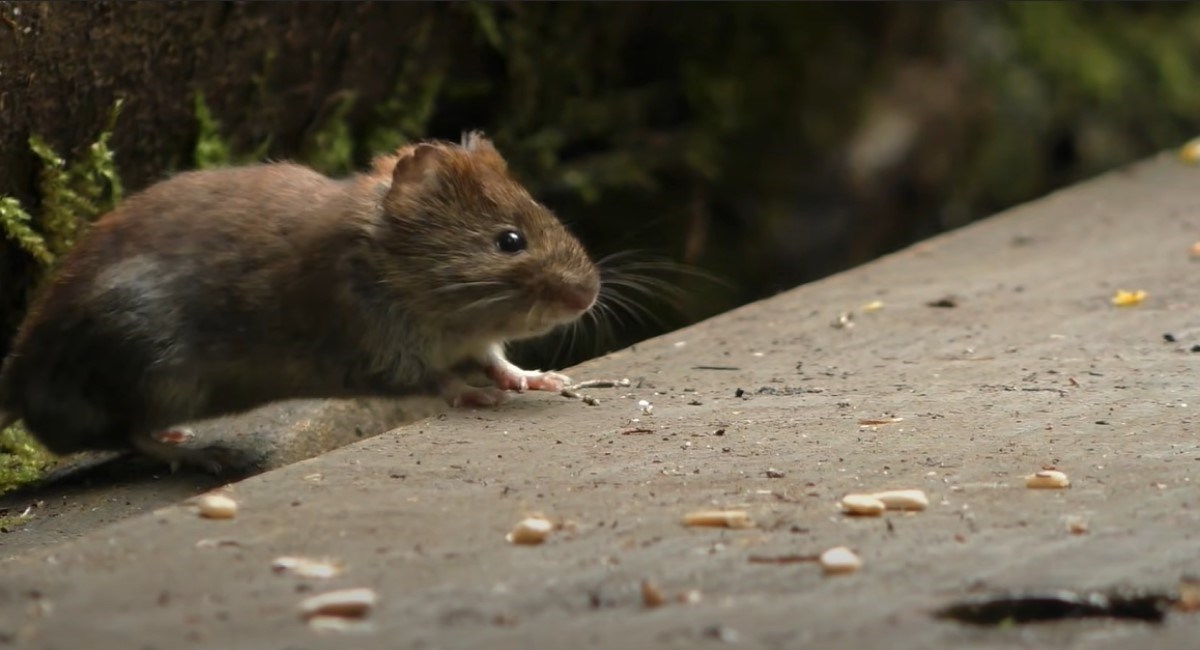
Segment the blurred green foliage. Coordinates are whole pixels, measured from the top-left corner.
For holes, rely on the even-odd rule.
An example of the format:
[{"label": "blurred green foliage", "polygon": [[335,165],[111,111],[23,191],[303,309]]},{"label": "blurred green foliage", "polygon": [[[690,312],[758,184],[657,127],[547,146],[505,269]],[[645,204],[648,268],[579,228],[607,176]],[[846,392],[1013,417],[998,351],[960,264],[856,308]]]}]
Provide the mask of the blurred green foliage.
[{"label": "blurred green foliage", "polygon": [[68,164],[38,135],[31,135],[28,142],[30,148],[40,161],[41,167],[38,177],[38,192],[40,203],[36,219],[13,197],[0,197],[0,228],[44,267],[49,267],[57,257],[69,249],[83,228],[95,218],[111,209],[120,201],[123,190],[115,165],[113,152],[109,145],[123,102],[118,100],[111,108],[96,140],[86,147],[82,156]]},{"label": "blurred green foliage", "polygon": [[[29,137],[29,146],[42,164],[38,177],[39,208],[36,219],[13,197],[0,197],[0,228],[36,260],[43,275],[52,267],[55,260],[71,247],[81,232],[95,218],[108,211],[120,201],[123,190],[109,143],[123,104],[118,100],[111,108],[96,140],[85,148],[82,155],[69,164],[36,134]],[[32,439],[18,424],[0,431],[0,493],[37,478],[53,457]]]},{"label": "blurred green foliage", "polygon": [[1200,6],[1191,4],[1138,6],[1126,3],[1088,5],[1060,2],[958,6],[948,11],[947,53],[961,56],[990,105],[975,135],[975,148],[959,178],[948,179],[963,190],[962,200],[977,207],[971,214],[975,218],[1175,144],[1200,131]]},{"label": "blurred green foliage", "polygon": [[[52,461],[53,456],[29,436],[19,424],[0,431],[0,494],[38,479],[44,470]],[[3,519],[0,519],[0,526],[4,526]]]}]

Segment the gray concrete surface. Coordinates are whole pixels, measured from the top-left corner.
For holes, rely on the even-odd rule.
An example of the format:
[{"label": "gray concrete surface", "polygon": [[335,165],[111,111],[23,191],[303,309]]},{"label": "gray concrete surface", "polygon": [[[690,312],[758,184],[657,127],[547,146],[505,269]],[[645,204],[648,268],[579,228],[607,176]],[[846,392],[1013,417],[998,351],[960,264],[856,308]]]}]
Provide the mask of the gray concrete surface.
[{"label": "gray concrete surface", "polygon": [[103,453],[83,453],[61,458],[42,481],[0,496],[0,516],[31,513],[0,537],[0,559],[48,544],[74,539],[94,529],[198,494],[227,482],[296,462],[437,413],[427,401],[407,400],[356,399],[352,400],[293,400],[269,405],[238,416],[219,418],[192,424],[195,437],[187,446],[201,447],[215,445],[231,450],[234,463],[217,477],[188,467],[173,473],[162,463],[133,454]]},{"label": "gray concrete surface", "polygon": [[[931,620],[929,610],[966,595],[999,588],[1172,588],[1185,573],[1200,573],[1200,447],[1195,422],[1200,312],[1189,245],[1200,237],[1200,172],[1166,156],[1108,175],[864,266],[574,368],[575,379],[630,377],[637,387],[594,390],[597,407],[551,395],[528,394],[495,411],[455,411],[230,485],[242,511],[231,522],[200,519],[183,503],[128,518],[65,543],[27,546],[0,562],[0,648],[394,648],[541,647],[952,648],[966,647],[1195,648],[1200,629],[1196,615],[1174,614],[1162,625],[1101,621],[980,629]],[[295,613],[300,599],[327,588],[375,588],[380,600],[365,629],[342,633],[314,632]],[[837,514],[836,500],[848,491],[923,488],[933,501],[928,511],[857,520]],[[866,562],[857,574],[826,578],[812,563],[758,564],[751,557],[813,554],[835,545],[850,545]],[[272,573],[272,558],[292,554],[339,557],[347,571],[328,581]],[[541,547],[512,547],[504,533],[533,510],[570,523]],[[744,507],[758,524],[745,530],[685,529],[681,515],[709,507]],[[1059,491],[1027,490],[1021,476],[1051,464],[1071,475],[1073,487]],[[698,589],[701,601],[646,609],[638,587],[647,578],[669,594]],[[1141,306],[1120,309],[1109,303],[1117,288],[1147,290]],[[1064,523],[1069,516],[1086,518],[1090,532],[1073,536]],[[830,326],[844,311],[855,311],[852,328]],[[860,419],[903,417],[893,424],[862,426]],[[876,299],[885,305],[863,314],[858,307]],[[650,416],[638,412],[641,398],[655,405]],[[956,307],[927,306],[950,295]]]}]

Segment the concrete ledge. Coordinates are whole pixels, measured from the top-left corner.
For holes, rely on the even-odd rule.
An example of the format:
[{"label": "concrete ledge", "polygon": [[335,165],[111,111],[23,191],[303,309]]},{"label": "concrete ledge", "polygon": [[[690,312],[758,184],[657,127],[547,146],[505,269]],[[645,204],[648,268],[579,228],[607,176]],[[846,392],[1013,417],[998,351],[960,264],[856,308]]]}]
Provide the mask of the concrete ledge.
[{"label": "concrete ledge", "polygon": [[[0,565],[0,636],[22,647],[405,647],[684,647],[736,639],[741,647],[961,648],[968,645],[1112,648],[1187,647],[1200,637],[1200,618],[1178,615],[1162,626],[1092,622],[983,630],[932,621],[927,609],[986,587],[1172,587],[1184,572],[1200,572],[1196,417],[1200,319],[1190,244],[1200,237],[1200,174],[1166,156],[1109,175],[829,279],[806,286],[575,368],[576,378],[631,377],[636,388],[595,390],[597,407],[548,395],[528,395],[494,411],[466,411],[420,422],[238,483],[230,489],[243,508],[233,521],[203,520],[181,505],[129,519],[75,541],[17,555]],[[320,636],[300,622],[295,605],[309,591],[352,586],[374,587],[381,597],[370,630],[343,638]],[[836,501],[850,491],[921,487],[933,502],[926,512],[854,520],[837,514]],[[858,574],[826,578],[811,564],[752,564],[751,556],[807,555],[838,545],[852,546],[866,561]],[[349,566],[343,575],[326,582],[273,574],[271,559],[292,554],[341,557]],[[572,522],[541,547],[506,544],[504,534],[529,510]],[[758,525],[744,530],[688,529],[679,524],[684,512],[716,506],[746,508]],[[669,594],[697,588],[701,602],[644,609],[638,589],[646,578]],[[1021,477],[1048,464],[1066,471],[1074,483],[1066,490],[1027,490]],[[1117,288],[1147,290],[1144,304],[1120,309],[1109,302]],[[839,329],[830,323],[874,299],[885,305]],[[1068,533],[1066,517],[1087,519],[1087,534]],[[861,420],[902,417],[893,424],[860,425]],[[643,398],[655,406],[648,416],[636,407]],[[956,307],[928,306],[949,295]]]},{"label": "concrete ledge", "polygon": [[193,446],[221,445],[236,452],[240,464],[217,476],[186,469],[172,475],[163,464],[133,455],[109,453],[83,453],[63,458],[42,481],[0,497],[0,512],[20,513],[29,508],[33,516],[0,537],[0,558],[78,537],[94,529],[190,497],[227,482],[293,463],[426,417],[436,412],[428,402],[369,399],[349,400],[297,400],[273,404],[236,417],[219,418],[195,424]]}]

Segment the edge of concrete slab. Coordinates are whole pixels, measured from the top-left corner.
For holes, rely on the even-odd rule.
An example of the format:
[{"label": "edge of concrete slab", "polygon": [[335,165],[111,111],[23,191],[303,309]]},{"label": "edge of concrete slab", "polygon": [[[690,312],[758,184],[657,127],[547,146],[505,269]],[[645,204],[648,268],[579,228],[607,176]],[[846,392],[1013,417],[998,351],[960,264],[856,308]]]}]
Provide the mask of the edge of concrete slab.
[{"label": "edge of concrete slab", "polygon": [[[978,631],[929,622],[926,607],[985,587],[1164,585],[1200,563],[1194,542],[1200,522],[1191,475],[1200,451],[1187,401],[1196,394],[1194,343],[1200,332],[1186,249],[1200,234],[1200,177],[1158,157],[1070,188],[864,265],[581,365],[579,378],[630,376],[634,389],[602,392],[597,407],[534,394],[497,411],[470,411],[420,422],[230,485],[244,509],[234,522],[211,522],[177,504],[103,528],[77,541],[40,549],[2,564],[0,629],[29,630],[30,642],[89,638],[101,644],[211,642],[226,647],[345,644],[346,638],[320,639],[292,611],[299,591],[367,585],[382,594],[372,631],[394,648],[555,643],[595,647],[693,645],[737,636],[747,647],[950,647],[1049,643],[1063,647],[1167,647],[1200,633],[1195,617],[1156,627],[1093,623]],[[933,497],[927,512],[853,520],[837,514],[836,499],[852,490],[920,486]],[[267,569],[273,556],[299,552],[349,558],[347,574],[328,583],[277,577]],[[809,554],[840,543],[855,548],[868,564],[855,575],[826,579],[810,564],[754,563],[750,558]],[[565,525],[552,542],[529,549],[507,545],[502,536],[523,512],[543,511]],[[680,514],[713,506],[747,509],[759,525],[746,530],[683,529]],[[695,588],[705,594],[700,604],[645,609],[638,590],[642,579],[652,579],[670,593]],[[1019,477],[1048,463],[1067,469],[1075,482],[1067,491],[1025,491]],[[887,306],[847,328],[830,327],[839,314],[878,298]],[[1148,303],[1125,311],[1108,304],[1113,290],[1147,287]],[[1073,536],[1062,523],[1069,514],[1089,517],[1092,531]],[[953,309],[926,306],[949,292],[961,299]],[[890,414],[905,416],[893,424],[861,424]],[[38,619],[39,602],[53,602],[55,613]],[[1175,345],[1161,341],[1164,329],[1182,333]],[[640,413],[638,399],[654,401],[654,414]]]}]

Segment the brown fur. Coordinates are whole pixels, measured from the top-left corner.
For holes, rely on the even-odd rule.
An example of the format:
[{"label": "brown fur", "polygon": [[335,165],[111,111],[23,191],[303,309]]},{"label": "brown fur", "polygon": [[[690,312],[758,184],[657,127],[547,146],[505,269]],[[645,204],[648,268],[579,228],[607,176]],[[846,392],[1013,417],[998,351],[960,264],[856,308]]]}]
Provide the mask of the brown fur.
[{"label": "brown fur", "polygon": [[[0,375],[0,409],[22,418],[30,431],[56,453],[92,448],[123,448],[161,428],[247,409],[284,398],[439,393],[460,370],[486,365],[489,350],[510,340],[534,336],[579,317],[599,292],[599,275],[580,243],[508,174],[503,158],[484,137],[472,133],[459,145],[423,142],[377,158],[366,173],[338,181],[288,162],[180,174],[133,196],[98,222],[66,257],[32,305]],[[523,232],[529,247],[517,255],[498,250],[495,237],[507,227]]]}]

